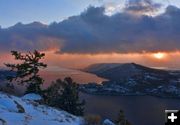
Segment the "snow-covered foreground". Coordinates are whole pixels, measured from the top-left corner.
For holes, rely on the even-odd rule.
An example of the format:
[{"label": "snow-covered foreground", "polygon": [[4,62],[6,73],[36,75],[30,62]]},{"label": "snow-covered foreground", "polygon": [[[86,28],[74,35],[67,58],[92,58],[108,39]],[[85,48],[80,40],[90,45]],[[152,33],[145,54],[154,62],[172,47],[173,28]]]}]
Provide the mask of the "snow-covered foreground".
[{"label": "snow-covered foreground", "polygon": [[40,105],[36,102],[35,102],[28,98],[28,96],[21,98],[5,94],[0,92],[0,125],[80,125],[83,123],[83,119],[79,117],[74,116],[64,111],[58,110],[44,105]]}]

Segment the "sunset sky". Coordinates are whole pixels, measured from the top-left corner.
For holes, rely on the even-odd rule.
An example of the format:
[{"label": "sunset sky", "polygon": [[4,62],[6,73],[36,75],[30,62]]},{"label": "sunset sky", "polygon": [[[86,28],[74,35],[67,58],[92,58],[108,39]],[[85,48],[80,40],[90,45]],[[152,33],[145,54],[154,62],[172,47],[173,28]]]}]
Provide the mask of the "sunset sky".
[{"label": "sunset sky", "polygon": [[76,68],[81,68],[93,63],[112,62],[122,63],[133,62],[153,67],[159,67],[164,68],[164,67],[180,69],[180,0],[99,0],[0,0],[0,7],[0,66],[3,66],[3,63],[13,61],[13,59],[10,55],[10,50],[16,50],[24,52],[36,49],[46,53],[45,62],[52,66],[56,66]]}]

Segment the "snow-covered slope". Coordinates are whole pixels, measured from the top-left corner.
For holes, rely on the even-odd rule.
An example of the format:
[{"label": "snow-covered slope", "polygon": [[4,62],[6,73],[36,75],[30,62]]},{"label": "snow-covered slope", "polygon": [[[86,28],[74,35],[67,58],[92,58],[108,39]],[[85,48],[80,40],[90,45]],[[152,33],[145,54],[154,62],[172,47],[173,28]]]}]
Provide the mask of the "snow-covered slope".
[{"label": "snow-covered slope", "polygon": [[30,93],[25,95],[21,98],[26,100],[30,100],[33,101],[31,100],[35,101],[42,100],[42,97],[40,95],[32,93]]},{"label": "snow-covered slope", "polygon": [[83,119],[79,117],[74,116],[64,111],[62,111],[43,105],[39,105],[38,103],[31,100],[25,98],[21,98],[2,93],[0,91],[0,125],[79,125],[83,123]]}]

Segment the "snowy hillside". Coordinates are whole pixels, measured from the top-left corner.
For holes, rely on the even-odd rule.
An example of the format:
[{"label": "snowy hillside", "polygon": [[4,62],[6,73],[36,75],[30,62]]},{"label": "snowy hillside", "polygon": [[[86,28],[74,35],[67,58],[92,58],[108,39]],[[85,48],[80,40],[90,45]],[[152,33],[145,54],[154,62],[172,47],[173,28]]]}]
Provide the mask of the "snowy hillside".
[{"label": "snowy hillside", "polygon": [[83,122],[82,118],[74,116],[64,111],[61,111],[44,105],[40,105],[36,102],[32,101],[33,100],[39,98],[34,95],[33,98],[28,98],[30,97],[26,96],[22,98],[17,97],[8,95],[3,93],[0,93],[0,125],[79,125]]}]

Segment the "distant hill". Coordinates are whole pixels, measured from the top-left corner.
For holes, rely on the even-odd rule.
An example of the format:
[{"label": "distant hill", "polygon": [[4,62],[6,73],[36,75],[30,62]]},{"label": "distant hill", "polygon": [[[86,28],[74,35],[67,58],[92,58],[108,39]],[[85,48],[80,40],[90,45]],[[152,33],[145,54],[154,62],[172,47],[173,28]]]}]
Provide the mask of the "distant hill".
[{"label": "distant hill", "polygon": [[96,75],[107,79],[116,81],[130,78],[135,77],[141,76],[145,74],[153,75],[154,76],[158,76],[159,78],[163,77],[167,77],[171,76],[169,72],[165,70],[155,69],[143,66],[138,64],[132,63],[99,63],[100,64],[95,64],[91,65],[84,69],[84,71],[91,73],[97,74]]},{"label": "distant hill", "polygon": [[15,72],[6,70],[4,69],[0,69],[0,81],[3,81],[9,76],[15,75]]},{"label": "distant hill", "polygon": [[102,85],[93,84],[83,85],[81,90],[85,92],[96,94],[100,94],[123,95],[143,95],[145,94],[158,96],[165,97],[180,97],[180,71],[172,71],[157,69],[151,68],[137,64],[133,63],[123,63],[125,64],[117,63],[101,63],[99,64],[95,64],[91,65],[84,69],[84,71],[95,74],[98,76],[109,80],[102,83]]}]

